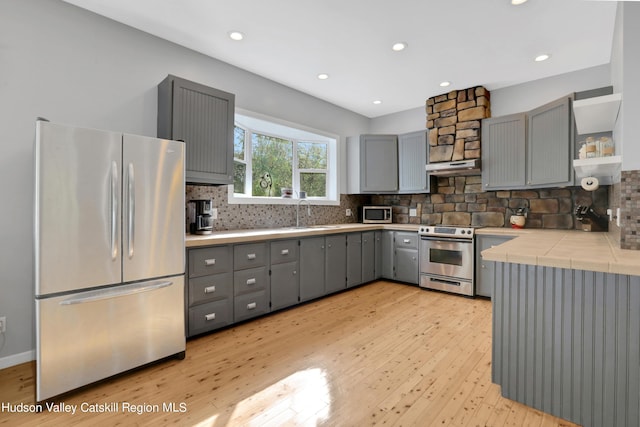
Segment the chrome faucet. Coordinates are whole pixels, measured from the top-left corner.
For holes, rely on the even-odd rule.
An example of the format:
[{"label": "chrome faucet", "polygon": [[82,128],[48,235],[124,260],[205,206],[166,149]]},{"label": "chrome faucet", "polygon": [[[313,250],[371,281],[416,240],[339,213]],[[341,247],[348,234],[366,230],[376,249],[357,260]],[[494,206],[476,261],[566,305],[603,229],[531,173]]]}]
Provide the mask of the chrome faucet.
[{"label": "chrome faucet", "polygon": [[299,216],[299,209],[302,202],[306,202],[307,204],[307,214],[309,218],[311,215],[310,204],[308,200],[304,198],[300,198],[296,206],[296,227],[300,229]]}]

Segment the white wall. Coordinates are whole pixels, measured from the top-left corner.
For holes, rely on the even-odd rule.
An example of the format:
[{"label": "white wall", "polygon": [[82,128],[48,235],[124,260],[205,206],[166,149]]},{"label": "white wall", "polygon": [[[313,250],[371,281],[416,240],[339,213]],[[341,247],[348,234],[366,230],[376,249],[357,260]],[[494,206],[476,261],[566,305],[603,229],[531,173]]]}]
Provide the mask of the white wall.
[{"label": "white wall", "polygon": [[7,316],[7,331],[4,342],[0,336],[0,367],[30,359],[34,348],[33,271],[33,150],[35,119],[39,116],[58,122],[152,136],[156,135],[157,84],[169,73],[235,93],[238,107],[339,135],[344,143],[345,136],[368,132],[369,119],[258,76],[98,16],[57,0],[0,0],[0,142],[2,149],[0,160],[0,189],[3,202],[0,212],[0,316]]}]

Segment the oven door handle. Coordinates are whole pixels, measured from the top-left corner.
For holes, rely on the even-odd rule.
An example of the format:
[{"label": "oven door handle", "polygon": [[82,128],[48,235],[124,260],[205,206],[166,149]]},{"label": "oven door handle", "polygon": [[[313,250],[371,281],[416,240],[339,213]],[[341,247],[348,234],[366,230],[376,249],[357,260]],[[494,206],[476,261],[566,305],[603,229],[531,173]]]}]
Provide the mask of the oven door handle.
[{"label": "oven door handle", "polygon": [[425,236],[421,236],[421,240],[425,240],[443,242],[455,242],[472,244],[473,243],[473,239],[461,238],[437,237]]}]

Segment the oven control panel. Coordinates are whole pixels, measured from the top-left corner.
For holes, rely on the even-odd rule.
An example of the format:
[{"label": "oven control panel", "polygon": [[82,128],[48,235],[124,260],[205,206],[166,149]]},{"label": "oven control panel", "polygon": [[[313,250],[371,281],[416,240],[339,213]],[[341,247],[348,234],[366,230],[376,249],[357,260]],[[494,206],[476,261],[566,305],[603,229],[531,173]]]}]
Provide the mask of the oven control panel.
[{"label": "oven control panel", "polygon": [[455,238],[473,238],[475,229],[472,227],[439,226],[421,226],[418,231],[421,236],[426,236],[450,237]]}]

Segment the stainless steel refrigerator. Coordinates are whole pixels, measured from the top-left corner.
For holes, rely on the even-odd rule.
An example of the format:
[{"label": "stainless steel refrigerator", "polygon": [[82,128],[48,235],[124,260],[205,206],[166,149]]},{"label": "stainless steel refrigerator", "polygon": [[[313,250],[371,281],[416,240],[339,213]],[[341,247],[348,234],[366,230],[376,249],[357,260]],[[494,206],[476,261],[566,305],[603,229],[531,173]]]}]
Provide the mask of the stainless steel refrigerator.
[{"label": "stainless steel refrigerator", "polygon": [[82,386],[168,356],[184,357],[185,345],[184,310],[184,284],[185,262],[184,237],[185,224],[184,143],[99,130],[79,128],[38,120],[36,124],[35,165],[35,284],[37,381],[36,398],[39,402]]}]

